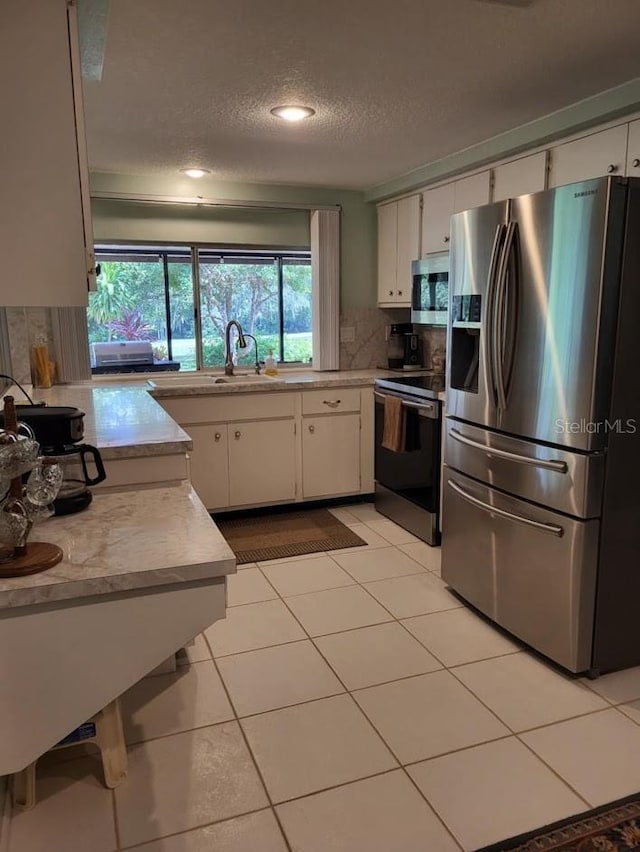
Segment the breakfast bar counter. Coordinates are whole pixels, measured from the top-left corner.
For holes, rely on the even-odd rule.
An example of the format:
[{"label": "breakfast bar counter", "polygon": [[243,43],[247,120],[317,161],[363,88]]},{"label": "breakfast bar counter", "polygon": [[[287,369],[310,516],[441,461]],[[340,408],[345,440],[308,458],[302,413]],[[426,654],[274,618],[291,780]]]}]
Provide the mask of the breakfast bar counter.
[{"label": "breakfast bar counter", "polygon": [[235,572],[235,556],[188,483],[179,486],[116,491],[97,495],[86,512],[48,520],[35,527],[30,538],[58,543],[64,550],[64,560],[48,571],[22,578],[0,579],[0,681],[3,685],[0,709],[0,776],[20,771],[226,613],[226,575]]}]

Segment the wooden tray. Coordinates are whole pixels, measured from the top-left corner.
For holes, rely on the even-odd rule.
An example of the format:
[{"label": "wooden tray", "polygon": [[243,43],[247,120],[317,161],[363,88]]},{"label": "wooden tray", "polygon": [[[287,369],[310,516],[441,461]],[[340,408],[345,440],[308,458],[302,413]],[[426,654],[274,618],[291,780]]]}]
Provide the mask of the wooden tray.
[{"label": "wooden tray", "polygon": [[61,548],[51,543],[34,541],[27,544],[27,554],[4,562],[0,562],[0,578],[19,577],[38,573],[46,570],[58,564],[63,559],[63,552]]}]

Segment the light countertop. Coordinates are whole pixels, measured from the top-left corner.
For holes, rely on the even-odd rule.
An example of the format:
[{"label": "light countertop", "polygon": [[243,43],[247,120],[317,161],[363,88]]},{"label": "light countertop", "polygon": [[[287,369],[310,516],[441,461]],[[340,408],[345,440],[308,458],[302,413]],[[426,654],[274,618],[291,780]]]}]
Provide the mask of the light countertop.
[{"label": "light countertop", "polygon": [[[133,379],[114,379],[55,386],[50,389],[33,389],[32,394],[34,401],[46,401],[49,405],[76,406],[85,412],[84,427],[84,442],[96,446],[105,460],[182,453],[192,449],[191,438],[164,410],[156,399],[182,396],[225,395],[241,393],[271,393],[329,387],[372,386],[377,377],[408,375],[399,372],[380,369],[321,372],[290,370],[280,372],[277,381],[266,378],[258,383],[234,384],[215,384],[215,378],[222,378],[222,374],[154,374],[151,381],[169,378],[165,386],[152,388],[144,376]],[[411,375],[428,375],[429,371],[412,371]],[[16,390],[15,395],[18,402],[22,401],[22,395]]]},{"label": "light countertop", "polygon": [[190,395],[231,394],[253,392],[270,392],[326,388],[336,386],[346,387],[351,386],[372,386],[376,378],[405,375],[429,375],[429,371],[408,371],[403,373],[381,369],[366,369],[368,370],[317,371],[282,370],[275,379],[264,377],[264,381],[233,384],[215,383],[215,378],[224,379],[224,375],[215,375],[207,382],[206,374],[176,375],[159,375],[150,380],[159,382],[157,387],[151,389],[152,396],[159,398]]},{"label": "light countertop", "polygon": [[85,412],[83,442],[96,446],[104,459],[127,458],[149,455],[167,455],[186,452],[193,447],[190,437],[164,410],[150,395],[147,383],[93,385],[88,383],[55,386],[48,390],[34,389],[32,395],[34,401],[45,400],[49,405],[76,406]]},{"label": "light countertop", "polygon": [[0,609],[74,600],[92,596],[132,590],[142,590],[167,584],[222,577],[236,571],[235,556],[190,485],[126,490],[110,493],[95,493],[91,507],[85,512],[48,520],[33,528],[30,540],[43,540],[60,545],[65,556],[59,564],[42,573],[20,578],[0,579]]}]

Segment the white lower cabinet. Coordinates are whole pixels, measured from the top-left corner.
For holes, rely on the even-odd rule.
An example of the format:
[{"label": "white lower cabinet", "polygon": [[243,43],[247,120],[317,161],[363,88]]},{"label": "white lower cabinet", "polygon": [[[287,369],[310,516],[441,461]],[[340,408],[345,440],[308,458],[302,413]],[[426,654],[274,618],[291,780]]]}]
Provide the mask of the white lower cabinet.
[{"label": "white lower cabinet", "polygon": [[233,506],[294,500],[296,488],[295,449],[295,424],[293,420],[276,420],[272,421],[228,423],[229,449],[229,505]]},{"label": "white lower cabinet", "polygon": [[303,418],[302,429],[302,495],[304,499],[360,492],[361,479],[360,460],[360,414],[340,414]]},{"label": "white lower cabinet", "polygon": [[373,489],[373,394],[371,388],[335,387],[300,392],[271,392],[175,397],[159,400],[164,409],[182,426],[192,439],[193,449],[189,452],[191,482],[206,508],[210,511],[301,501],[345,494],[371,493]]},{"label": "white lower cabinet", "polygon": [[228,446],[228,428],[226,424],[216,425],[192,425],[185,428],[193,442],[193,450],[189,451],[191,483],[207,509],[212,510],[229,506],[229,469]]}]

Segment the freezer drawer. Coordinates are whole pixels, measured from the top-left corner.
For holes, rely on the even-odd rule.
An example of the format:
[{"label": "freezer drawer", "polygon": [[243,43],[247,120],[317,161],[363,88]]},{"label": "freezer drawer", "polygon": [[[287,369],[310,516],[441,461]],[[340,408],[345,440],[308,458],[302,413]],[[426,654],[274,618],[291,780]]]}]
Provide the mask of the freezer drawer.
[{"label": "freezer drawer", "polygon": [[553,448],[447,418],[445,422],[445,462],[449,467],[501,490],[552,509],[581,518],[600,517],[604,476],[604,453],[581,454],[567,449]]},{"label": "freezer drawer", "polygon": [[500,625],[551,659],[573,672],[587,671],[591,663],[599,520],[575,520],[503,494],[445,467],[443,519],[442,578],[465,599]]}]

